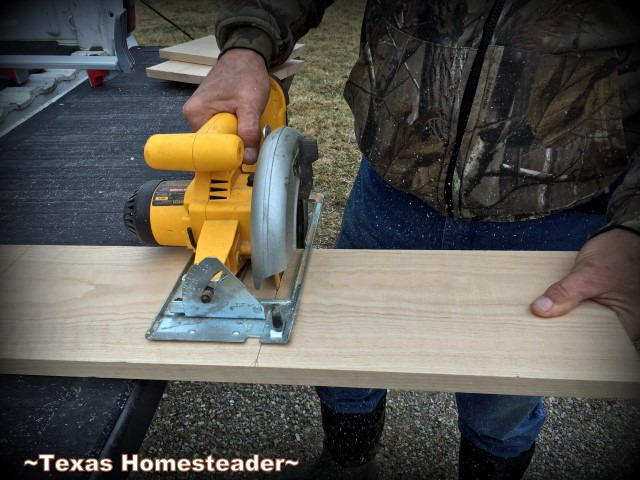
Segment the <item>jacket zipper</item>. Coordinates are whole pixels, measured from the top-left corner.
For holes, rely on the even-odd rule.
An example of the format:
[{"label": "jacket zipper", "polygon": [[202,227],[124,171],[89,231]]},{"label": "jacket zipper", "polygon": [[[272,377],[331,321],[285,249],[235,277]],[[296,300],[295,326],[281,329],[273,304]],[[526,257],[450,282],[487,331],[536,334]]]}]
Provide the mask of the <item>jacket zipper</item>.
[{"label": "jacket zipper", "polygon": [[447,213],[449,217],[453,216],[453,179],[463,137],[468,123],[470,112],[477,89],[485,55],[498,22],[502,8],[506,0],[496,0],[489,13],[480,42],[465,88],[461,102],[454,147],[448,167],[444,189],[444,196],[447,208]]}]

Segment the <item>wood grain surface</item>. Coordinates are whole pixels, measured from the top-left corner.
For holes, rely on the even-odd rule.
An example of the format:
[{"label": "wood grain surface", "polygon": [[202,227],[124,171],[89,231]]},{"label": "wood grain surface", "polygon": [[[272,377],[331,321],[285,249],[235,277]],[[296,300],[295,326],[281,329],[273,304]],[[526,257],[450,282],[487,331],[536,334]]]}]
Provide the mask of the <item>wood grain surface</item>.
[{"label": "wood grain surface", "polygon": [[226,382],[325,385],[566,396],[640,398],[640,358],[612,311],[588,301],[568,315],[552,321],[538,318],[529,313],[528,303],[570,268],[575,252],[491,252],[314,250],[290,345],[261,345],[253,339],[244,344],[147,341],[143,335],[191,256],[187,250],[178,248],[63,246],[0,246],[0,373],[217,381]]}]

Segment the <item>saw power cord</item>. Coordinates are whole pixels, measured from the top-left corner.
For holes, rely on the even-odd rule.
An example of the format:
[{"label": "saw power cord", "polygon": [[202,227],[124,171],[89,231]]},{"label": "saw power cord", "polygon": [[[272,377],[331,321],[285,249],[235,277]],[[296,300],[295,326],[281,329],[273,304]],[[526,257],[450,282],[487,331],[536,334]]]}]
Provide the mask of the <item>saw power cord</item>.
[{"label": "saw power cord", "polygon": [[141,0],[139,1],[143,4],[163,19],[169,23],[177,29],[182,33],[187,36],[190,40],[194,40],[193,36],[192,36],[182,28],[170,19],[164,15],[146,1],[145,0]]}]

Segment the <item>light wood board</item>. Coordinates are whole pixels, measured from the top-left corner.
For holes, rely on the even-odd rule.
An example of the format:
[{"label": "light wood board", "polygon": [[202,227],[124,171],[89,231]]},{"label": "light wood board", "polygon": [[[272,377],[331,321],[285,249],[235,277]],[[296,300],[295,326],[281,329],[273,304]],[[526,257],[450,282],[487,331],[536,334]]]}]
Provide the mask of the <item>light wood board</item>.
[{"label": "light wood board", "polygon": [[[214,35],[210,35],[177,45],[160,49],[159,54],[161,58],[165,59],[204,65],[213,66],[217,61],[220,51]],[[295,45],[290,58],[295,59],[299,58],[306,52],[306,45],[299,43]]]},{"label": "light wood board", "polygon": [[[148,77],[181,82],[185,83],[200,84],[212,67],[205,65],[170,60],[151,67],[147,67],[146,71]],[[300,72],[304,67],[304,60],[289,59],[283,64],[275,68],[270,71],[273,75],[282,80]]]},{"label": "light wood board", "polygon": [[575,254],[570,252],[351,251],[314,250],[291,343],[287,345],[261,345],[253,339],[244,344],[148,341],[143,336],[191,254],[186,249],[139,247],[1,246],[0,251],[0,373],[348,386],[566,396],[640,398],[640,358],[612,311],[588,301],[567,316],[550,321],[530,315],[527,304],[569,269]]}]

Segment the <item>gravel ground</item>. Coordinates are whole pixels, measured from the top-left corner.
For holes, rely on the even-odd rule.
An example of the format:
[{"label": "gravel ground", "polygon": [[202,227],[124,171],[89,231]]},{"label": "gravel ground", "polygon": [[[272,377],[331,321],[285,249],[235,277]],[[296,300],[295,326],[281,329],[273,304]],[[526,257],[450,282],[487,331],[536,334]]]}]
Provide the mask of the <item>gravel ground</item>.
[{"label": "gravel ground", "polygon": [[[206,383],[196,382],[171,382],[168,387],[140,452],[141,458],[168,457],[175,458],[186,457],[247,458],[258,452],[263,457],[309,459],[320,452],[322,439],[318,400],[313,389],[306,387]],[[547,397],[545,401],[549,417],[539,439],[537,452],[525,478],[534,479],[620,479],[636,478],[640,468],[640,401],[602,400]],[[457,479],[457,435],[455,402],[452,394],[411,391],[391,391],[388,398],[387,419],[379,456],[382,479]],[[204,478],[203,474],[162,474],[162,478]],[[258,478],[247,475],[213,474],[206,478]],[[135,479],[158,478],[159,474],[139,473],[129,477]]]}]

